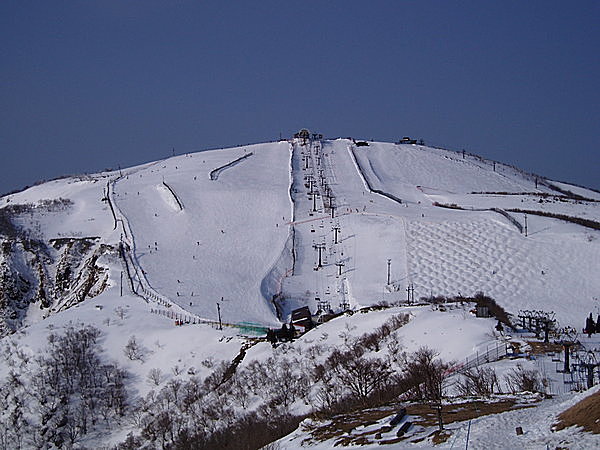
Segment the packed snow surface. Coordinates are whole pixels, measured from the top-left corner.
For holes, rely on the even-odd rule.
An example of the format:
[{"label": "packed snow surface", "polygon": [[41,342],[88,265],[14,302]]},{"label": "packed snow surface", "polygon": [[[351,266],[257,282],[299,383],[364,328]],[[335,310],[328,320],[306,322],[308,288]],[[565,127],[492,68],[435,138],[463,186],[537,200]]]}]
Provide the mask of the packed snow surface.
[{"label": "packed snow surface", "polygon": [[[172,158],[119,179],[114,186],[115,203],[126,219],[133,235],[136,258],[150,284],[154,289],[191,313],[206,318],[217,319],[216,303],[219,302],[223,319],[229,322],[249,321],[269,324],[276,321],[273,307],[270,303],[269,292],[261,292],[261,282],[269,275],[273,265],[282,251],[288,232],[283,224],[291,219],[291,206],[288,192],[289,184],[290,147],[287,142],[200,153]],[[252,152],[252,156],[228,166],[229,162]],[[218,177],[210,176],[211,170],[222,167]]]}]

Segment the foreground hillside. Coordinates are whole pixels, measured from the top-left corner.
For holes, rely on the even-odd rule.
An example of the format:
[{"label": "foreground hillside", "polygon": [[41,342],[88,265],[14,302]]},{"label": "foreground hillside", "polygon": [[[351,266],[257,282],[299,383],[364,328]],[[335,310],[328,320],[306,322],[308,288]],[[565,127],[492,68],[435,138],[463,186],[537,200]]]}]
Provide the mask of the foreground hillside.
[{"label": "foreground hillside", "polygon": [[[534,329],[525,330],[517,316],[521,310],[543,310],[553,321],[551,340],[566,339],[565,326],[581,329],[588,314],[595,311],[600,285],[600,193],[556,182],[471,155],[422,146],[338,140],[296,140],[182,155],[128,169],[52,181],[0,199],[0,304],[3,359],[0,370],[3,411],[0,448],[119,445],[123,448],[255,448],[294,432],[280,442],[281,448],[297,448],[297,443],[329,449],[341,437],[313,438],[338,414],[358,414],[357,427],[366,427],[370,408],[378,411],[374,427],[384,427],[404,402],[476,402],[510,404],[510,410],[489,411],[491,419],[478,418],[472,441],[481,447],[512,448],[501,438],[529,413],[519,407],[535,404],[537,418],[551,411],[553,418],[572,400],[572,390],[586,388],[582,365],[589,351],[600,345],[594,337],[568,336],[583,343],[573,349],[574,372],[559,374],[560,347],[546,348],[533,359],[525,357],[538,349]],[[444,445],[464,433],[467,421],[487,414],[461,418],[445,440],[432,440],[435,424],[419,419],[419,407],[413,406],[410,441],[399,441],[394,427],[370,442],[398,447]],[[268,344],[262,337],[267,330],[289,322],[292,310],[307,305],[317,321],[325,322],[291,343]],[[475,392],[461,380],[480,367],[497,377],[486,393]],[[492,300],[508,313],[497,318],[475,318],[475,302]],[[422,357],[444,380],[434,389],[423,389]],[[550,425],[526,442],[556,444]],[[514,380],[532,372],[536,383],[521,386]],[[567,428],[565,442],[573,443],[579,432]],[[344,430],[352,446],[361,444],[352,431]],[[519,390],[556,395],[552,401]]]}]

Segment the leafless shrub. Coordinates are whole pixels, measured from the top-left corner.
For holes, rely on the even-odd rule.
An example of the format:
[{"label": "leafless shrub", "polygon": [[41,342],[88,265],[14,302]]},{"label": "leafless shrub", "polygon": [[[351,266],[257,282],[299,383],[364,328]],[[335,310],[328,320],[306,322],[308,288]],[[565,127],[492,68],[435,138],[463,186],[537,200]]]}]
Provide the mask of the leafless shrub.
[{"label": "leafless shrub", "polygon": [[388,351],[388,356],[392,364],[398,365],[401,363],[403,355],[402,350],[403,347],[400,338],[395,334],[391,334],[389,338],[386,343],[386,347]]},{"label": "leafless shrub", "polygon": [[334,350],[326,362],[324,369],[333,371],[339,381],[354,394],[359,401],[364,401],[376,390],[383,386],[387,381],[392,372],[387,362],[378,358],[368,358],[351,351],[342,352],[338,350]]},{"label": "leafless shrub", "polygon": [[385,323],[385,324],[389,326],[392,331],[396,330],[407,324],[410,320],[410,314],[400,313],[394,315],[388,319]]},{"label": "leafless shrub", "polygon": [[131,360],[138,360],[143,361],[143,350],[141,346],[137,341],[135,336],[133,334],[129,340],[124,349],[125,356]]},{"label": "leafless shrub", "polygon": [[525,369],[521,364],[517,364],[517,366],[507,373],[504,379],[508,388],[512,393],[525,392],[542,392],[546,381],[540,375],[539,371],[532,369]]},{"label": "leafless shrub", "polygon": [[[36,365],[32,372],[27,374],[27,390],[18,389],[21,379],[13,377],[9,378],[11,390],[7,391],[0,385],[0,398],[9,400],[11,406],[10,413],[16,419],[19,412],[19,405],[27,404],[30,413],[17,424],[10,425],[13,430],[19,430],[21,437],[12,440],[13,446],[25,437],[27,447],[71,447],[85,435],[95,430],[101,419],[107,426],[112,419],[119,418],[125,414],[127,405],[127,393],[125,389],[126,373],[115,365],[102,362],[100,356],[101,350],[97,341],[101,331],[91,326],[69,326],[63,334],[51,333],[48,338],[48,346],[42,354],[34,359]],[[6,423],[6,408],[1,408],[0,413],[0,423]]]},{"label": "leafless shrub", "polygon": [[127,312],[125,308],[121,306],[120,306],[116,308],[115,309],[114,311],[118,318],[122,320],[126,318],[127,316]]},{"label": "leafless shrub", "polygon": [[210,391],[217,391],[222,384],[224,379],[225,374],[230,366],[225,361],[221,361],[215,368],[211,374],[205,378],[204,383],[205,388]]},{"label": "leafless shrub", "polygon": [[163,377],[161,369],[157,368],[152,368],[148,373],[147,379],[149,383],[150,383],[156,386],[159,386],[162,381]]},{"label": "leafless shrub", "polygon": [[209,357],[200,362],[205,367],[209,369],[213,368],[215,364],[214,358],[213,357]]},{"label": "leafless shrub", "polygon": [[470,396],[468,395],[489,396],[498,391],[499,387],[498,380],[495,370],[493,368],[479,367],[467,371],[463,374],[463,378],[456,384],[461,395]]},{"label": "leafless shrub", "polygon": [[415,398],[421,400],[433,400],[440,401],[443,395],[444,384],[449,374],[449,365],[438,359],[438,353],[426,347],[422,347],[416,352],[407,356],[406,361],[404,374],[401,379],[400,382],[406,392],[411,394]]}]

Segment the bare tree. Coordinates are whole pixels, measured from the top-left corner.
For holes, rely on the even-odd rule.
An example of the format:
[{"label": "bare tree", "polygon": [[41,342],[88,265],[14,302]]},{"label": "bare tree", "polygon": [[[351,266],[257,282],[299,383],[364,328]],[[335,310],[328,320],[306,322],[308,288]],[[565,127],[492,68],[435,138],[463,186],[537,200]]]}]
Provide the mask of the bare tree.
[{"label": "bare tree", "polygon": [[147,378],[148,382],[157,386],[162,382],[163,377],[161,369],[157,368],[152,368],[148,373]]},{"label": "bare tree", "polygon": [[432,400],[440,401],[443,395],[444,383],[449,374],[448,370],[450,366],[438,359],[438,353],[433,350],[426,347],[421,347],[418,351],[407,357],[404,375],[400,382],[405,384],[405,389],[419,399]]},{"label": "bare tree", "polygon": [[517,366],[507,373],[504,379],[509,389],[512,393],[525,392],[523,391],[534,392],[542,392],[547,381],[541,377],[539,371],[531,369],[524,369],[521,364],[517,364]]},{"label": "bare tree", "polygon": [[375,391],[387,383],[392,372],[388,363],[382,359],[376,358],[370,358],[363,356],[358,356],[351,351],[345,352],[334,350],[327,361],[330,370],[334,372],[339,380],[354,394],[359,401],[364,402]]},{"label": "bare tree", "polygon": [[127,316],[127,312],[125,308],[121,306],[118,306],[114,311],[118,318],[122,320],[126,318]]},{"label": "bare tree", "polygon": [[137,341],[135,335],[132,335],[129,340],[124,349],[124,354],[131,360],[143,360],[143,351],[141,345]]},{"label": "bare tree", "polygon": [[456,384],[461,395],[470,395],[489,396],[498,391],[499,387],[498,380],[495,370],[492,368],[478,367],[467,371],[464,373],[462,379]]}]

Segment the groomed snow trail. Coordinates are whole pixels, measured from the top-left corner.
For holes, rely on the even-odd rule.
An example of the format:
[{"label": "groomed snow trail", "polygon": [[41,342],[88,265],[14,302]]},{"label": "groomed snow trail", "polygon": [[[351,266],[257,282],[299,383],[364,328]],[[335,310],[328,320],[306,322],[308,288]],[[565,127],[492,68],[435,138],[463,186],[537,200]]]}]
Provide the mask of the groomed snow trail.
[{"label": "groomed snow trail", "polygon": [[[213,320],[217,319],[216,302],[220,303],[222,319],[228,323],[250,322],[262,324],[276,324],[277,320],[274,307],[261,288],[261,280],[271,272],[288,240],[288,227],[283,225],[291,219],[289,194],[289,143],[284,142],[198,153],[170,158],[155,166],[121,179],[115,186],[116,203],[127,218],[135,239],[135,257],[150,285],[157,292],[196,316]],[[160,198],[153,186],[160,185],[163,177],[169,180],[169,184],[184,206],[185,210],[175,211],[172,205]],[[209,174],[213,168],[227,166],[229,170],[221,171],[217,180],[211,180]],[[254,154],[242,165],[232,165],[228,163],[250,153]]]}]

